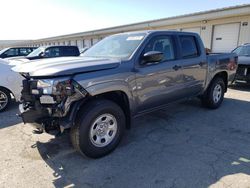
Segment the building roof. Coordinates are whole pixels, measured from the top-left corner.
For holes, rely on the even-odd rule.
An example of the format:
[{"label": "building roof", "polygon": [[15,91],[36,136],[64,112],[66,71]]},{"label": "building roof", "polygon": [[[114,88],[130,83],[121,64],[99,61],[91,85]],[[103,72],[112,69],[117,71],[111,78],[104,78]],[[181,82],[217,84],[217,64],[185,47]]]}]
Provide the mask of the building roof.
[{"label": "building roof", "polygon": [[32,42],[32,40],[0,40],[0,47],[1,49],[9,46],[15,45],[19,43],[25,43]]},{"label": "building roof", "polygon": [[130,24],[101,29],[89,31],[70,34],[40,39],[36,40],[37,42],[42,41],[58,40],[66,38],[74,38],[86,36],[97,35],[101,35],[107,33],[117,32],[121,32],[135,30],[151,27],[151,28],[155,27],[179,24],[192,21],[198,21],[221,18],[229,17],[233,16],[238,15],[250,14],[250,4],[245,4],[243,5],[233,6],[224,8],[214,9],[215,10],[204,11],[188,14],[159,19],[141,22]]}]

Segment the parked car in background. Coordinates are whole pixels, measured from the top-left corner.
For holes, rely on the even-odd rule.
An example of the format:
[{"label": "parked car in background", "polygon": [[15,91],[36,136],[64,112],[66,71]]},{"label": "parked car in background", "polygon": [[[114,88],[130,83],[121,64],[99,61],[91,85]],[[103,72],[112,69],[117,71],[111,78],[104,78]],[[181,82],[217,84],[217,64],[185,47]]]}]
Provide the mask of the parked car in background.
[{"label": "parked car in background", "polygon": [[62,57],[73,56],[79,56],[80,54],[80,52],[77,46],[49,46],[47,47],[41,47],[37,49],[27,56],[26,58],[30,60],[46,58]]},{"label": "parked car in background", "polygon": [[238,47],[234,50],[232,52],[237,54],[238,56],[238,66],[236,74],[236,78],[234,79],[237,81],[242,81],[246,82],[250,84],[250,43],[246,44],[245,44]]},{"label": "parked car in background", "polygon": [[3,58],[8,58],[22,56],[26,56],[30,54],[30,53],[36,49],[36,47],[13,47],[9,48],[6,48],[1,50],[0,53],[0,58],[5,59]]},{"label": "parked car in background", "polygon": [[89,157],[96,158],[106,155],[115,149],[121,139],[125,129],[129,127],[132,119],[143,114],[165,107],[171,103],[187,99],[191,97],[199,97],[205,106],[212,109],[218,108],[222,103],[228,84],[232,82],[235,76],[237,64],[237,56],[233,54],[217,54],[207,55],[200,36],[194,33],[167,31],[142,31],[114,35],[106,38],[96,44],[79,57],[60,58],[52,60],[43,60],[38,63],[28,63],[12,68],[26,78],[23,82],[22,99],[19,109],[24,122],[33,124],[40,130],[48,132],[53,129],[63,130],[71,128],[71,141],[76,150]]},{"label": "parked car in background", "polygon": [[11,66],[7,64],[9,63],[8,62],[2,59],[0,59],[0,112],[6,110],[11,102],[12,97],[13,99],[14,97],[17,102],[20,98],[21,92],[22,79],[22,76],[11,70]]},{"label": "parked car in background", "polygon": [[80,52],[77,46],[48,46],[46,47],[40,47],[35,50],[31,53],[25,57],[17,58],[19,57],[9,58],[8,57],[9,64],[13,66],[22,63],[26,63],[31,61],[32,60],[42,59],[47,58],[66,57],[73,56],[79,56],[80,54]]}]

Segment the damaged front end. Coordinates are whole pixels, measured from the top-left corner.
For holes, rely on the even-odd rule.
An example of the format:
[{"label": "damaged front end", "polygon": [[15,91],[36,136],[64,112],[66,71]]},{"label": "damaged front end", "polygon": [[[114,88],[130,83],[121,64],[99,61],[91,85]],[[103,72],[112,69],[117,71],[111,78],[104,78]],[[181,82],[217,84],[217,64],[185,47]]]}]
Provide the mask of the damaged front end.
[{"label": "damaged front end", "polygon": [[42,79],[30,78],[26,78],[23,82],[23,87],[21,99],[21,103],[19,107],[20,113],[24,123],[29,123],[33,125],[41,132],[45,131],[49,132],[56,129],[60,130],[61,132],[65,129],[70,128],[73,122],[73,114],[76,109],[69,110],[75,106],[77,106],[76,102],[87,98],[88,94],[86,90],[79,84],[73,79],[68,77],[64,78],[60,78]]}]

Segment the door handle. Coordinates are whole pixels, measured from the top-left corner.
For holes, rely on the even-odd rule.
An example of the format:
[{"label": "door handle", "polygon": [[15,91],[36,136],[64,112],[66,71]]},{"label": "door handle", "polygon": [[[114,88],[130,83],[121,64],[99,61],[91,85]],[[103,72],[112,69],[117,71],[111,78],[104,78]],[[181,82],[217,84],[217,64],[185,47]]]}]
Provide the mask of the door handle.
[{"label": "door handle", "polygon": [[176,71],[182,68],[182,66],[176,65],[172,68]]}]

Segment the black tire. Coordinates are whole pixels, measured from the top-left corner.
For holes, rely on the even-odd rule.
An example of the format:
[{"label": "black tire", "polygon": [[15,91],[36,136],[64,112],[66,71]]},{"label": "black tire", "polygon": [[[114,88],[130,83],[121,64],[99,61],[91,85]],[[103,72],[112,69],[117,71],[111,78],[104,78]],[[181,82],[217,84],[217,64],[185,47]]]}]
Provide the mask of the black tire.
[{"label": "black tire", "polygon": [[2,112],[6,110],[9,106],[11,102],[11,98],[10,93],[9,91],[3,88],[0,88],[0,101],[1,99],[1,95],[4,97],[6,97],[7,103],[3,105],[4,104],[0,104],[0,112]]},{"label": "black tire", "polygon": [[[71,128],[70,135],[72,144],[75,149],[82,154],[86,155],[87,157],[94,158],[99,158],[104,156],[112,152],[118,145],[124,133],[125,127],[125,116],[123,110],[115,103],[111,101],[107,100],[95,100],[88,103],[79,111],[75,121],[75,125]],[[107,145],[103,147],[98,147],[93,144],[93,138],[91,142],[91,137],[90,132],[93,126],[95,121],[103,114],[109,114],[115,117],[117,127],[116,132],[111,142]]]},{"label": "black tire", "polygon": [[[206,107],[212,109],[216,109],[220,106],[223,101],[226,87],[225,84],[224,80],[221,77],[217,77],[213,79],[210,85],[205,93],[202,97],[202,104]],[[216,88],[217,88],[220,87],[221,89],[221,93],[220,98],[218,96],[217,100],[215,99],[214,95],[213,95]],[[219,101],[218,99],[219,98]]]}]

